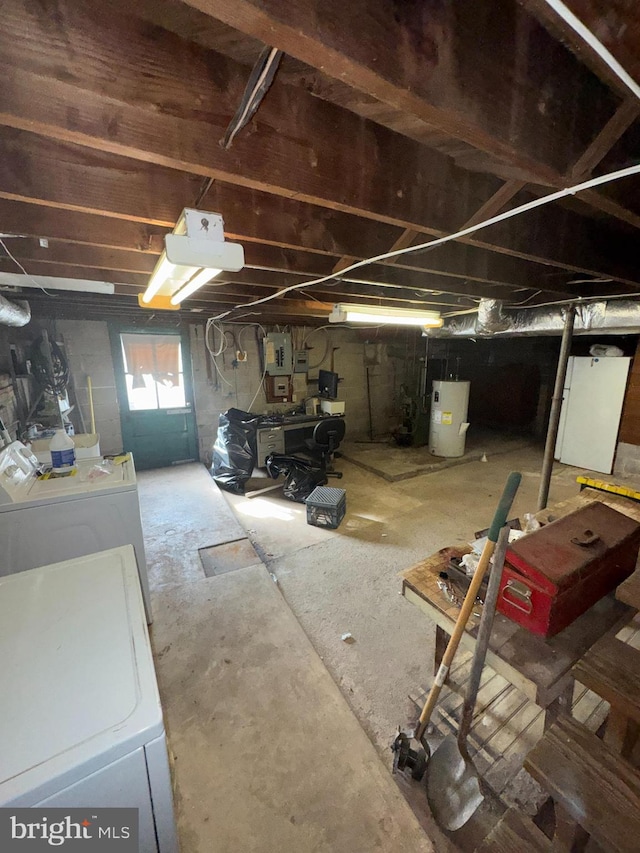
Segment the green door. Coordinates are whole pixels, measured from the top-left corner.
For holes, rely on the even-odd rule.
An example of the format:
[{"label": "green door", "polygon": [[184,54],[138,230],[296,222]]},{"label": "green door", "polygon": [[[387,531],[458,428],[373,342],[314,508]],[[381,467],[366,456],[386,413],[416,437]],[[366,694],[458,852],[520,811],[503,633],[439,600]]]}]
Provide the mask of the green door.
[{"label": "green door", "polygon": [[140,469],[163,467],[180,462],[198,459],[196,430],[190,374],[190,354],[187,340],[176,330],[143,331],[111,327],[111,338],[124,449],[133,453],[136,467]]}]

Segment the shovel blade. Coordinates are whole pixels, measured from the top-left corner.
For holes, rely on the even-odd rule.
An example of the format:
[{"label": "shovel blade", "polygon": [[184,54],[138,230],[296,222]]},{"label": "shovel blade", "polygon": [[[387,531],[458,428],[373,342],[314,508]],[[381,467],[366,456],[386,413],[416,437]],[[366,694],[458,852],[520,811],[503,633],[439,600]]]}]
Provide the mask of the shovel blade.
[{"label": "shovel blade", "polygon": [[455,831],[461,828],[473,815],[484,799],[473,763],[462,755],[455,737],[449,735],[433,754],[427,767],[427,797],[435,819],[439,826],[449,831]]}]

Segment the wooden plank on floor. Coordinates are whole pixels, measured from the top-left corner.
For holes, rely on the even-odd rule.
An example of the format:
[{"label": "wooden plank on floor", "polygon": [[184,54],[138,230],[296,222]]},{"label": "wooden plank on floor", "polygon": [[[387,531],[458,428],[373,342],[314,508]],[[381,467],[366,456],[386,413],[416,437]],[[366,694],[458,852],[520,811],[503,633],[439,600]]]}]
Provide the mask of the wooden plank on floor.
[{"label": "wooden plank on floor", "polygon": [[[485,781],[505,805],[516,805],[526,813],[533,814],[546,797],[540,786],[523,771],[524,759],[544,735],[545,712],[489,666],[485,666],[482,674],[478,700],[468,741],[469,752],[479,773]],[[472,652],[461,650],[457,656],[433,719],[436,729],[442,736],[457,735],[472,662]],[[582,685],[575,683],[571,714],[593,732],[597,731],[607,717],[609,706],[603,699]],[[640,617],[618,632],[618,638],[640,649]],[[427,691],[417,690],[411,699],[421,708],[427,695]]]},{"label": "wooden plank on floor", "polygon": [[616,598],[636,609],[640,609],[640,570],[636,570],[633,574],[618,587],[616,591]]},{"label": "wooden plank on floor", "polygon": [[578,700],[573,703],[572,716],[579,721],[590,728],[589,721],[597,711],[603,700],[593,692],[587,689],[582,694]]}]

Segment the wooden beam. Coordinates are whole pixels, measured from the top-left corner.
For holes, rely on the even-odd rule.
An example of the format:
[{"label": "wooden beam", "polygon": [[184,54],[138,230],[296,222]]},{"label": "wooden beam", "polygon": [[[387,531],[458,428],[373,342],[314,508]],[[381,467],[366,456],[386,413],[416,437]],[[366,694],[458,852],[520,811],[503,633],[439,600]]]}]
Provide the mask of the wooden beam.
[{"label": "wooden beam", "polygon": [[610,119],[592,141],[575,163],[567,176],[567,183],[572,184],[586,180],[624,133],[640,115],[640,101],[633,96],[625,100]]},{"label": "wooden beam", "polygon": [[[355,261],[379,253],[381,248],[395,242],[394,248],[404,245],[411,233],[420,236],[419,232],[403,232],[398,238],[396,229],[386,224],[244,188],[216,182],[204,203],[212,209],[224,212],[225,226],[230,237],[244,243],[248,240],[342,256],[334,268],[335,272]],[[535,287],[548,275],[549,269],[536,263],[525,251],[530,230],[536,230],[537,240],[544,240],[543,227],[548,224],[548,231],[556,235],[557,243],[553,255],[562,250],[564,235],[572,231],[575,240],[580,231],[574,230],[575,222],[568,221],[565,214],[553,207],[544,212],[528,214],[523,221],[528,227],[516,231],[516,238],[511,253],[504,246],[498,251],[486,252],[495,248],[481,232],[474,238],[439,248],[434,252],[406,256],[395,259],[395,265],[401,268],[473,280]],[[522,181],[508,181],[489,197],[465,223],[463,227],[481,219],[496,214],[522,187]],[[590,253],[583,248],[579,254],[583,261]],[[634,251],[635,242],[630,239],[629,250]],[[359,275],[367,277],[368,273],[365,268]],[[588,245],[594,241],[589,235]]]},{"label": "wooden beam", "polygon": [[[507,8],[497,0],[486,0],[481,6],[446,0],[437,4],[396,4],[392,6],[382,0],[308,0],[302,3],[284,4],[278,0],[184,0],[188,4],[323,71],[350,86],[475,147],[519,165],[540,179],[546,176],[551,185],[586,143],[573,122],[556,122],[557,115],[572,115],[588,106],[583,91],[587,74],[573,56],[549,37],[526,12],[513,3]],[[594,113],[610,110],[611,101],[602,87],[592,86],[589,99]],[[545,80],[545,89],[541,91],[539,80]],[[541,110],[541,96],[547,105]]]},{"label": "wooden beam", "polygon": [[[55,297],[42,296],[36,291],[29,295],[30,304],[46,307],[46,316],[65,316],[63,312],[71,306],[77,306],[81,309],[76,315],[80,319],[103,316],[121,315],[124,309],[126,318],[131,322],[134,317],[147,323],[159,322],[170,323],[176,318],[185,319],[192,322],[225,312],[230,310],[230,304],[222,302],[212,302],[184,308],[179,312],[158,311],[139,307],[136,297],[127,292],[119,292],[109,297],[99,297],[94,294],[77,294],[69,292],[57,291]],[[260,320],[265,323],[292,322],[307,323],[311,321],[327,322],[327,308],[318,303],[292,300],[286,303],[282,300],[274,303],[265,303]],[[250,316],[245,319],[248,324],[254,319]]]},{"label": "wooden beam", "polygon": [[[56,210],[84,213],[157,225],[172,226],[190,190],[195,194],[199,183],[178,172],[112,155],[99,154],[77,146],[58,143],[24,132],[0,127],[0,198],[48,207],[55,218]],[[549,260],[538,253],[546,240],[553,263],[575,272],[600,275],[606,274],[631,280],[632,270],[614,269],[612,263],[592,251],[591,223],[577,218],[578,228],[566,212],[559,209],[543,217],[527,216],[528,229],[516,229],[494,253],[495,243],[483,239],[443,247],[428,255],[428,263],[419,256],[404,259],[395,266],[441,276],[536,287],[548,272]],[[310,250],[335,256],[343,253],[363,258],[391,242],[396,229],[382,223],[261,192],[216,183],[206,204],[209,208],[223,212],[228,235],[243,242],[264,240],[285,248]],[[0,226],[13,231],[11,217]],[[565,242],[562,235],[571,229],[572,242]],[[538,254],[528,254],[533,246]]]},{"label": "wooden beam", "polygon": [[[597,294],[585,291],[585,286],[568,286],[560,281],[542,282],[538,288],[518,291],[508,287],[462,282],[428,292],[416,290],[387,282],[360,284],[347,281],[330,288],[322,285],[300,291],[300,295],[307,293],[330,304],[346,297],[351,301],[392,305],[427,305],[435,307],[471,307],[473,300],[481,297],[520,301],[538,292],[542,299],[550,300]],[[118,268],[129,265],[129,253],[122,252],[123,260],[118,260],[118,252],[114,251],[91,258],[83,252],[83,264],[74,253],[78,246],[61,244],[52,253],[26,241],[21,250],[12,245],[12,251],[29,274],[107,281],[135,286],[137,292],[143,290],[148,282],[148,274],[138,273]],[[293,274],[287,269],[277,273],[245,269],[239,273],[223,273],[221,277],[193,297],[196,302],[225,297],[225,301],[235,303],[243,299],[248,300],[278,291],[286,284],[303,281],[314,274]],[[18,272],[14,262],[7,257],[0,257],[0,271]],[[99,261],[111,263],[112,269],[99,266]],[[629,285],[630,292],[637,292],[639,288]],[[600,289],[606,293],[607,287],[600,284]],[[138,255],[145,260],[150,255]]]},{"label": "wooden beam", "polygon": [[[26,261],[25,266],[30,274],[36,276],[49,276],[112,282],[115,286],[116,294],[137,294],[143,292],[149,278],[111,270],[101,270],[89,268],[80,271],[77,267],[52,264],[40,261]],[[366,305],[374,303],[400,307],[429,307],[440,310],[464,307],[473,304],[456,298],[438,297],[411,300],[394,297],[390,299],[385,296],[383,301],[379,296],[349,292],[338,294],[314,291],[313,298],[304,299],[307,290],[286,296],[288,306],[293,301],[313,302],[324,311],[329,311],[339,296],[347,296],[350,301]],[[261,284],[244,287],[228,283],[224,285],[206,286],[190,297],[187,306],[207,308],[211,303],[232,306],[276,292],[279,288],[268,288]],[[19,272],[6,259],[0,258],[0,272]],[[27,288],[24,295],[29,297],[38,290]],[[271,300],[277,304],[282,303],[282,299]]]},{"label": "wooden beam", "polygon": [[[145,284],[157,261],[157,255],[103,247],[82,245],[51,240],[45,249],[34,239],[12,239],[8,242],[11,253],[33,274],[33,265],[40,266],[45,263],[50,269],[61,264],[67,270],[75,268],[75,277],[82,277],[86,270],[109,271],[109,280],[119,276],[119,280],[130,273],[146,276]],[[281,278],[295,272],[299,281],[329,274],[332,266],[332,258],[322,255],[288,250],[259,244],[247,244],[245,252],[246,265],[242,275],[253,278],[253,284],[260,287],[259,277],[266,272],[271,274],[271,282],[266,282],[264,286],[279,289],[285,282]],[[432,285],[432,289],[457,296],[502,295],[512,292],[514,287],[475,284],[452,279],[450,284],[438,276],[427,276],[409,271],[393,272],[388,277],[396,281],[376,282],[376,276],[387,275],[385,270],[372,266],[370,283],[359,286],[361,291],[369,290],[379,298],[385,295],[393,299],[392,288],[400,289],[404,298],[421,299],[420,292]],[[16,265],[9,259],[4,259],[9,268]],[[332,289],[327,294],[327,298],[335,300]],[[220,280],[228,280],[229,274],[223,273]],[[239,274],[233,274],[233,280],[240,281]],[[337,292],[345,291],[345,287],[340,287]],[[246,291],[243,295],[257,295]],[[0,260],[3,253],[0,248]]]},{"label": "wooden beam", "polygon": [[[122,200],[134,202],[150,172],[139,175],[133,159],[126,159],[114,174],[104,172],[106,151],[152,163],[160,184],[153,180],[146,196],[163,199],[164,211],[155,211],[154,224],[169,225],[196,194],[201,179],[182,174],[179,192],[160,165],[241,185],[425,233],[441,235],[466,219],[498,185],[491,177],[470,174],[456,168],[448,157],[416,144],[291,87],[274,84],[250,133],[244,134],[231,151],[224,151],[216,144],[246,78],[243,67],[121,14],[116,29],[114,11],[93,1],[60,0],[58,25],[65,38],[50,32],[46,19],[20,0],[8,0],[4,5],[0,44],[4,85],[0,97],[0,121],[13,127],[29,129],[64,142],[76,142],[99,153],[86,153],[81,166],[72,145],[67,149],[80,186],[90,199],[83,208],[97,213],[100,184],[114,181]],[[528,251],[516,250],[517,257],[548,261],[585,271],[583,249],[567,265],[553,227],[540,227]],[[0,179],[1,194],[6,198],[33,200],[16,180],[15,162]],[[18,173],[37,183],[44,173],[36,170],[18,143]],[[139,206],[126,215],[143,222],[151,216]],[[101,68],[119,67],[118,75],[102,75]],[[454,204],[451,200],[451,186],[459,189]],[[513,253],[510,246],[496,246],[497,251]],[[608,272],[600,263],[595,264],[597,274]],[[356,155],[362,168],[351,168]],[[50,165],[54,171],[61,166],[60,159]],[[14,190],[3,185],[7,176]],[[80,183],[80,171],[88,173]]]},{"label": "wooden beam", "polygon": [[511,180],[506,182],[460,227],[464,229],[477,224],[498,214],[505,206],[510,201],[527,185],[524,181]]},{"label": "wooden beam", "polygon": [[[72,244],[50,239],[48,247],[40,246],[37,240],[27,238],[25,239],[9,239],[5,240],[12,254],[21,261],[30,261],[86,268],[108,269],[113,271],[137,273],[148,277],[153,270],[159,256],[153,254],[78,244]],[[0,246],[0,256],[4,256],[4,250]]]},{"label": "wooden beam", "polygon": [[[227,238],[244,243],[253,242],[278,247],[335,256],[346,250],[356,253],[355,258],[361,259],[376,251],[378,246],[388,244],[395,232],[394,227],[251,190],[217,184],[205,203],[209,209],[224,212]],[[22,202],[0,199],[0,232],[55,239],[96,246],[159,253],[163,245],[162,236],[167,230],[155,226]],[[460,280],[510,284],[516,286],[537,285],[546,268],[499,253],[489,254],[480,248],[459,246],[455,252],[440,252],[428,260],[409,257],[397,266],[440,277],[445,276]],[[83,201],[79,192],[64,197],[66,201]],[[114,208],[105,186],[104,205]],[[44,178],[39,188],[41,194],[45,191],[42,184],[48,179]],[[367,270],[363,270],[359,278],[367,278]]]},{"label": "wooden beam", "polygon": [[628,209],[611,197],[603,193],[599,193],[592,189],[576,193],[576,197],[602,212],[607,214],[636,228],[640,228],[640,215]]},{"label": "wooden beam", "polygon": [[[414,121],[422,122],[432,136],[435,129],[489,155],[481,164],[481,171],[492,171],[491,158],[502,161],[522,179],[543,185],[564,186],[563,175],[587,145],[592,127],[604,124],[613,115],[617,102],[589,73],[573,55],[541,28],[533,17],[514,3],[506,9],[503,0],[485,0],[481,7],[449,0],[420,7],[410,4],[391,7],[383,0],[354,0],[346,5],[340,0],[308,0],[292,9],[276,0],[182,0],[187,5],[281,49],[310,66],[384,104],[382,123],[400,132]],[[582,197],[590,206],[640,228],[640,219],[620,204],[613,205],[598,191]],[[575,7],[598,6],[597,0],[572,0]],[[365,105],[365,114],[377,121],[375,106]],[[397,122],[388,122],[388,111],[398,115]],[[506,174],[497,164],[495,174]],[[629,4],[617,0],[618,7]],[[628,49],[633,38],[626,38]]]},{"label": "wooden beam", "polygon": [[[0,123],[19,129],[26,129],[51,138],[176,169],[356,213],[367,210],[369,216],[404,227],[417,218],[430,228],[447,227],[436,220],[443,196],[460,171],[447,158],[292,87],[274,84],[251,127],[228,152],[217,145],[246,83],[246,68],[128,16],[122,7],[116,19],[115,8],[93,0],[58,0],[56,30],[53,34],[46,18],[25,0],[6,0],[3,4],[3,25],[0,35],[0,71],[4,80],[0,100]],[[475,175],[469,185],[469,196],[486,196],[492,180]],[[357,171],[350,168],[356,155],[362,167]],[[104,74],[102,70],[116,67],[119,74]],[[188,192],[184,197],[188,201],[197,193]]]},{"label": "wooden beam", "polygon": [[[364,296],[368,293],[377,298],[388,300],[397,296],[410,300],[427,300],[435,294],[446,294],[451,298],[478,297],[511,299],[516,290],[541,291],[550,294],[575,295],[575,290],[556,277],[541,277],[519,288],[513,284],[481,282],[441,276],[436,273],[425,273],[414,270],[372,265],[363,270],[363,277],[352,281],[348,280],[330,288],[326,285],[316,286],[315,290],[323,292],[323,298],[335,301],[338,293],[345,292]],[[66,270],[76,268],[75,277],[82,277],[87,270],[97,269],[102,277],[109,270],[109,280],[121,280],[130,274],[149,275],[155,266],[157,254],[70,243],[51,239],[47,248],[40,246],[36,239],[11,239],[10,250],[33,274],[33,264],[49,266],[48,275],[56,265],[63,265]],[[330,274],[333,263],[331,256],[253,243],[245,245],[245,269],[239,273],[222,273],[221,280],[279,289],[292,281],[283,281],[283,277],[294,276],[293,281],[302,281]],[[636,288],[635,284],[621,285]],[[257,294],[245,291],[246,296]]]},{"label": "wooden beam", "polygon": [[[247,241],[335,256],[346,256],[356,261],[372,256],[394,241],[398,229],[386,224],[294,200],[217,182],[204,202],[207,208],[224,212],[226,234],[247,246]],[[410,255],[397,261],[396,266],[400,269],[424,273],[428,276],[444,276],[471,281],[536,287],[549,272],[549,268],[526,257],[501,251],[487,251],[479,239],[475,243],[451,244],[427,255]],[[371,278],[371,269],[365,268],[356,273],[356,278]],[[576,254],[575,261],[584,260],[586,256]],[[519,237],[522,249],[526,240]]]},{"label": "wooden beam", "polygon": [[33,203],[52,208],[122,219],[172,229],[183,207],[195,197],[200,181],[197,177],[163,168],[141,164],[128,158],[115,158],[74,145],[56,142],[32,134],[0,127],[0,198]]},{"label": "wooden beam", "polygon": [[[39,261],[28,261],[27,270],[32,276],[40,275],[114,282],[116,294],[124,295],[131,294],[136,295],[143,291],[149,278],[120,271],[89,268],[79,271],[77,267]],[[227,309],[241,302],[266,295],[264,291],[247,288],[219,288],[212,286],[203,288],[190,298],[189,304],[196,307],[223,306]],[[325,302],[315,299],[297,299],[295,295],[289,298],[272,299],[274,309],[283,307],[295,311],[301,308],[307,309],[303,313],[308,313],[311,308],[314,315],[329,313],[334,302]],[[0,271],[17,271],[4,258],[0,258]],[[26,291],[27,296],[38,291],[28,287]],[[60,292],[55,290],[54,298]]]},{"label": "wooden beam", "polygon": [[[524,181],[511,180],[504,183],[461,227],[466,228],[476,224],[498,213],[506,203],[518,193],[526,185]],[[419,235],[417,231],[410,229],[405,229],[388,250],[392,252],[407,248],[414,242]],[[337,273],[351,264],[356,259],[345,256],[340,259],[335,266],[333,271]],[[393,264],[400,260],[400,257],[389,259],[386,263]]]},{"label": "wooden beam", "polygon": [[163,247],[163,236],[169,229],[95,214],[90,214],[0,198],[0,232],[37,238],[41,237],[107,248],[116,248],[134,251],[159,253]]},{"label": "wooden beam", "polygon": [[[148,252],[155,260],[162,247],[161,233],[149,233],[153,228],[112,218],[87,215],[18,202],[13,202],[0,199],[0,232],[47,238],[63,245],[52,244],[52,253],[32,242],[7,239],[8,246],[24,260],[48,263],[53,262],[63,263],[69,266],[84,265],[88,268],[98,267],[107,262],[103,254],[88,255],[85,249],[74,256],[71,247],[77,244],[104,249],[117,249]],[[379,284],[345,284],[331,289],[334,295],[360,295],[364,297],[379,298],[392,289],[394,298],[415,300],[418,284],[412,282],[410,289],[403,289],[401,284],[384,282]],[[257,270],[248,267],[239,273],[222,275],[221,279],[275,287],[282,286],[283,275],[290,280],[303,280],[308,276],[285,268],[270,272],[261,268]],[[452,289],[451,304],[455,303],[457,295],[463,296],[475,292],[460,276],[455,276],[449,285]],[[126,266],[136,267],[136,262],[124,264],[123,259],[130,256],[112,256],[112,274]],[[254,253],[248,248],[250,259],[264,263],[275,258]],[[493,287],[487,283],[487,293],[505,293],[505,287]],[[440,272],[437,281],[433,275],[424,284],[443,285]],[[35,247],[36,255],[25,249]],[[238,236],[244,241],[246,236]]]},{"label": "wooden beam", "polygon": [[[640,6],[632,0],[564,0],[565,4],[584,25],[595,35],[633,79],[640,82]],[[567,24],[544,0],[519,0],[530,12],[536,15],[555,37],[568,44],[580,59],[586,64],[606,83],[625,98],[629,97],[629,89],[612,70],[572,27]]]}]

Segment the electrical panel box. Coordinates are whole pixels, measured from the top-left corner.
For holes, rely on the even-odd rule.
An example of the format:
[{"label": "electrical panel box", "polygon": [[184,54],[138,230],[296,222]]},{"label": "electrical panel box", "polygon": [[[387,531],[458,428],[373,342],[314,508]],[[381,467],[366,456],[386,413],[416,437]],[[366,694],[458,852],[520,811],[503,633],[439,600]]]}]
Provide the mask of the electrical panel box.
[{"label": "electrical panel box", "polygon": [[264,339],[264,355],[267,375],[276,376],[289,375],[293,372],[292,367],[292,360],[293,356],[291,338],[290,334],[284,333],[270,333]]},{"label": "electrical panel box", "polygon": [[309,355],[308,350],[296,350],[293,354],[293,373],[305,373],[308,371]]},{"label": "electrical panel box", "polygon": [[267,376],[265,383],[265,395],[267,403],[280,403],[291,402],[292,396],[291,380],[289,375],[285,376]]}]

